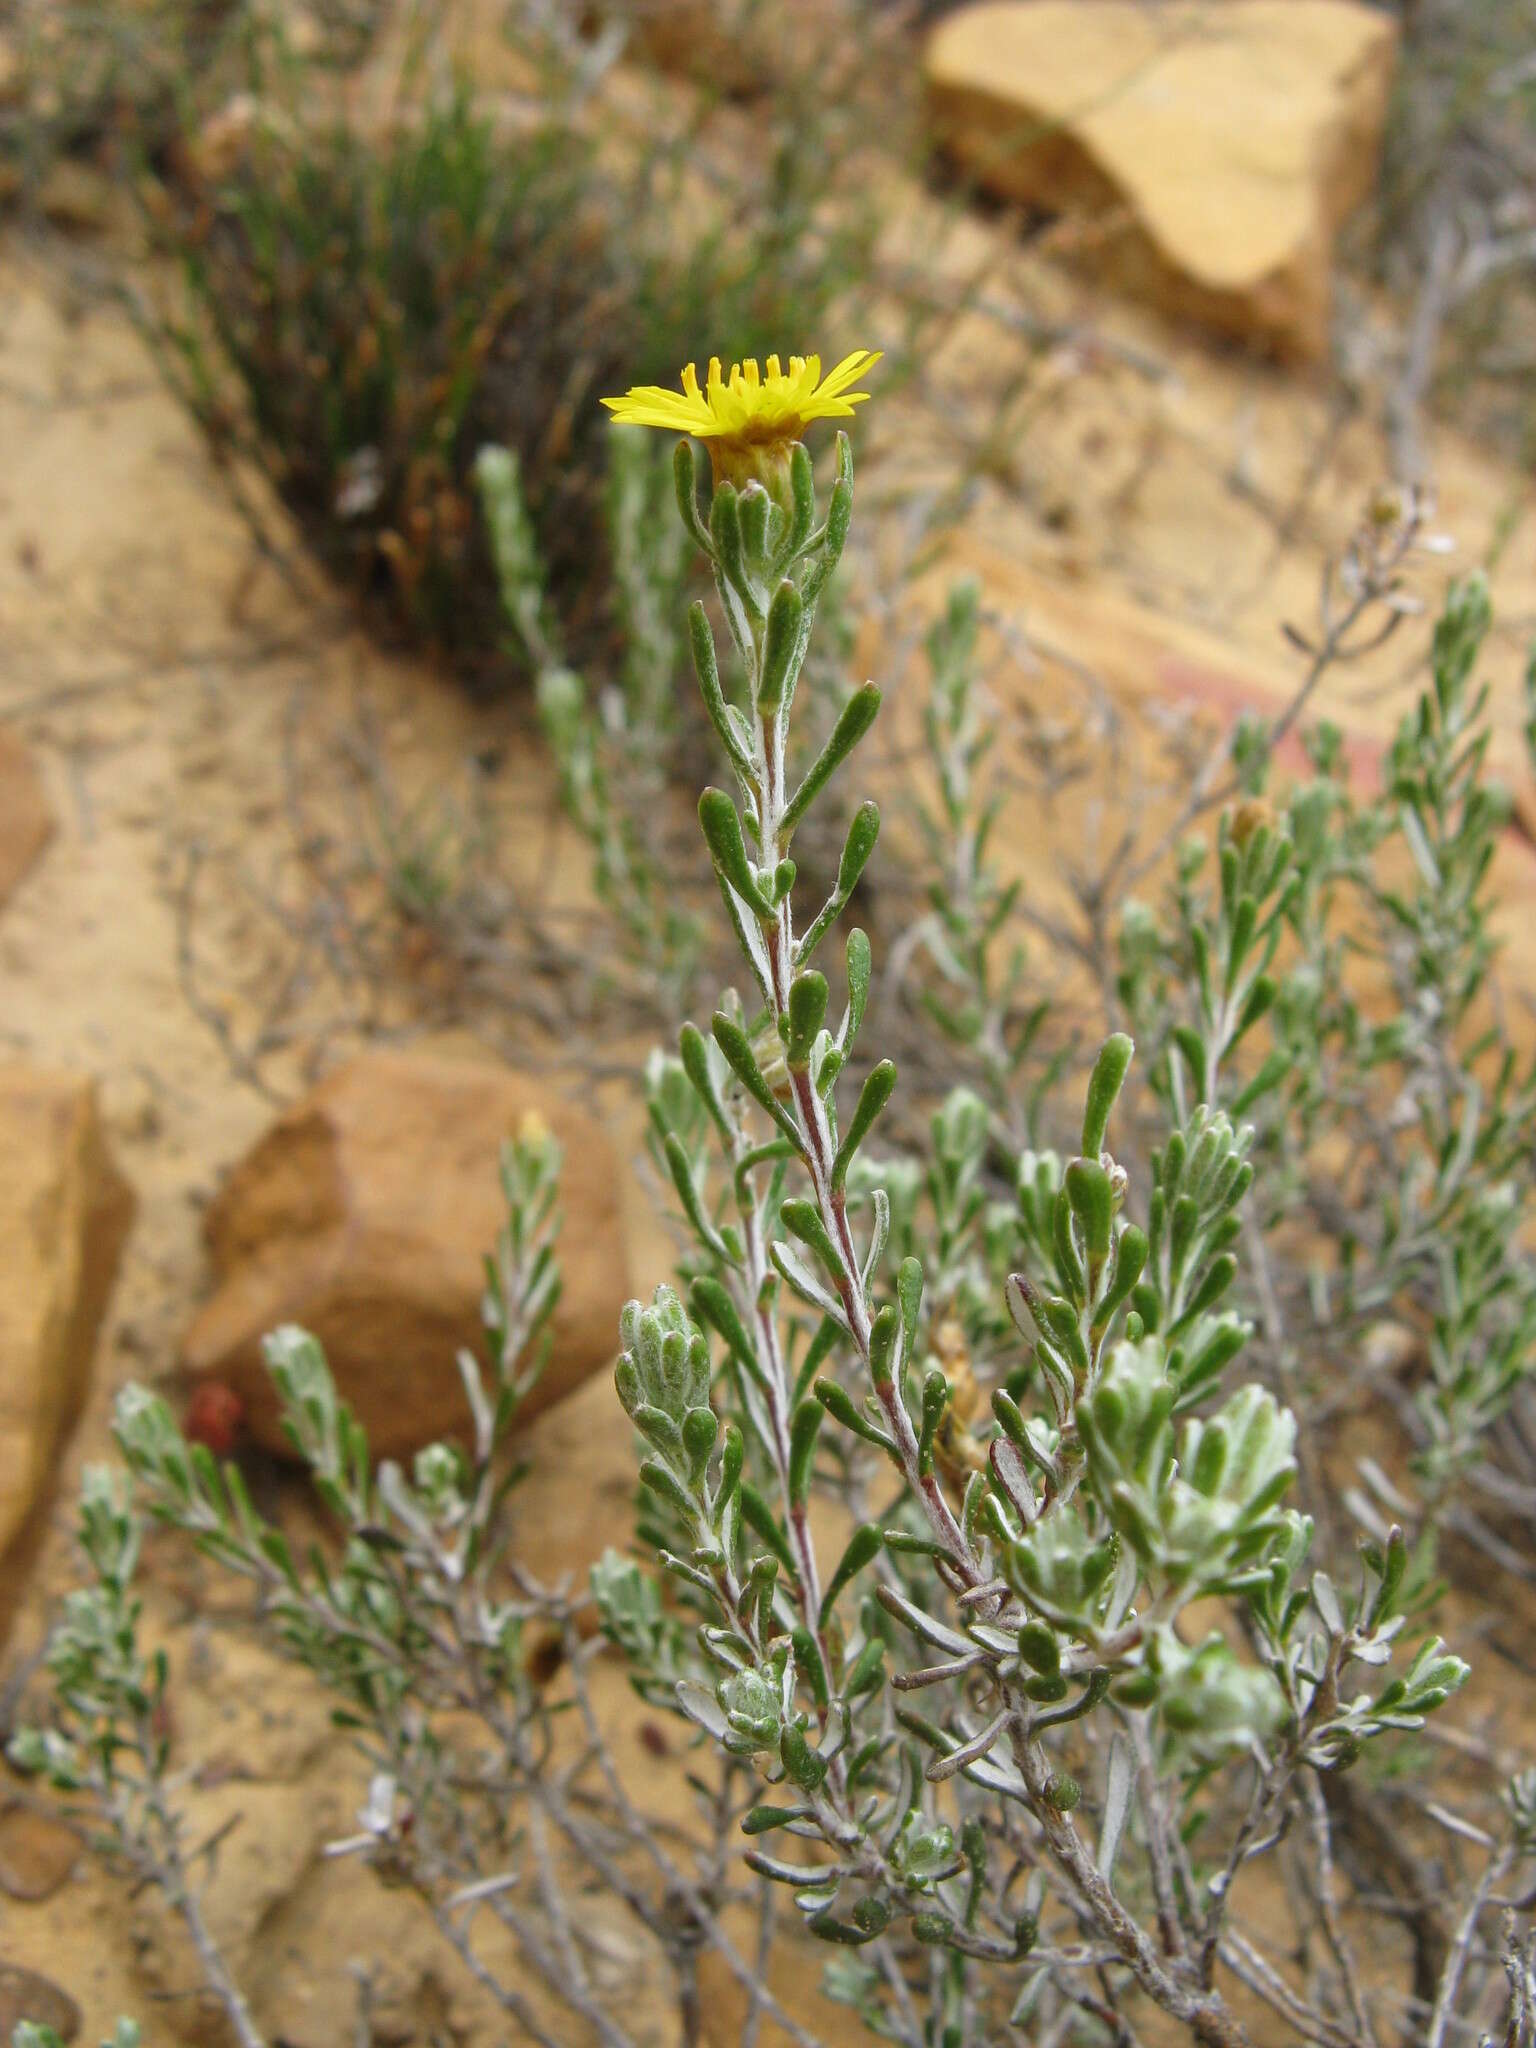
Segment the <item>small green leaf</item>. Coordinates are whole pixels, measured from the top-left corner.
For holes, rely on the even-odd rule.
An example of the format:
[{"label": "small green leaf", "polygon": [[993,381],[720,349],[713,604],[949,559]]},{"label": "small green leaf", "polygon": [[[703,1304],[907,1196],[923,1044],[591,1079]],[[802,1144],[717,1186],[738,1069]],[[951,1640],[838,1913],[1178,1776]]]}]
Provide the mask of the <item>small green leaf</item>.
[{"label": "small green leaf", "polygon": [[889,1925],[893,1916],[892,1909],[888,1901],[877,1895],[872,1895],[858,1901],[852,1909],[852,1916],[857,1926],[866,1934],[872,1937],[884,1931]]},{"label": "small green leaf", "polygon": [[879,1684],[883,1674],[886,1649],[885,1644],[876,1637],[867,1641],[844,1678],[843,1696],[851,1700],[872,1689]]},{"label": "small green leaf", "polygon": [[849,933],[846,949],[846,970],[849,1000],[847,1021],[843,1041],[844,1054],[850,1052],[859,1032],[866,1006],[872,967],[870,940],[861,928],[856,927]]},{"label": "small green leaf", "polygon": [[790,527],[783,546],[782,557],[786,562],[793,560],[801,551],[810,535],[815,520],[815,499],[814,474],[809,452],[802,443],[797,441],[792,446],[790,458],[790,480],[792,507]]},{"label": "small green leaf", "polygon": [[892,1377],[892,1362],[901,1325],[901,1318],[895,1306],[887,1303],[877,1313],[871,1326],[870,1339],[870,1364],[872,1378],[877,1386],[890,1381]]},{"label": "small green leaf", "polygon": [[738,512],[742,533],[744,555],[749,564],[760,565],[766,553],[769,522],[772,502],[764,488],[754,481],[746,485],[738,496]]},{"label": "small green leaf", "polygon": [[751,783],[755,782],[756,770],[738,735],[735,717],[725,699],[720,681],[713,632],[703,603],[696,600],[690,608],[687,617],[691,655],[696,676],[708,716],[735,767]]},{"label": "small green leaf", "polygon": [[685,528],[700,551],[707,556],[712,555],[712,545],[699,513],[697,496],[694,454],[692,444],[686,437],[681,437],[674,451],[673,468],[674,486],[679,512]]},{"label": "small green leaf", "polygon": [[863,1946],[875,1938],[874,1934],[861,1930],[854,1922],[841,1920],[829,1910],[824,1909],[811,1915],[805,1922],[806,1930],[817,1938],[830,1943],[846,1946]]},{"label": "small green leaf", "polygon": [[1065,1813],[1074,1810],[1081,1801],[1081,1788],[1076,1779],[1066,1772],[1061,1771],[1053,1773],[1043,1790],[1046,1803],[1059,1812]]},{"label": "small green leaf", "polygon": [[804,1072],[809,1064],[813,1045],[824,1024],[828,1000],[828,987],[825,977],[816,970],[807,970],[795,976],[790,988],[788,1003],[789,1034],[785,1060],[791,1072]]},{"label": "small green leaf", "polygon": [[817,1439],[824,1411],[822,1403],[813,1397],[808,1397],[799,1404],[792,1417],[788,1469],[788,1490],[791,1503],[796,1509],[803,1506],[808,1494]]},{"label": "small green leaf", "polygon": [[827,1672],[820,1648],[810,1630],[802,1624],[792,1629],[791,1638],[797,1668],[805,1677],[809,1685],[819,1713],[824,1713],[830,1702],[830,1692]]},{"label": "small green leaf", "polygon": [[1237,1274],[1237,1261],[1231,1253],[1223,1253],[1213,1261],[1169,1334],[1187,1327],[1212,1308],[1232,1284]]},{"label": "small green leaf", "polygon": [[1127,1034],[1117,1033],[1106,1040],[1098,1055],[1088,1086],[1080,1150],[1085,1158],[1096,1160],[1103,1149],[1109,1116],[1123,1084],[1134,1053],[1134,1042]]},{"label": "small green leaf", "polygon": [[682,1483],[667,1465],[657,1458],[646,1458],[641,1464],[639,1474],[642,1483],[676,1510],[690,1529],[694,1526],[697,1516],[695,1505]]},{"label": "small green leaf", "polygon": [[1264,1016],[1272,1006],[1278,992],[1278,984],[1272,976],[1262,973],[1254,981],[1245,999],[1232,1040],[1234,1044]]},{"label": "small green leaf", "polygon": [[922,1392],[922,1407],[919,1437],[919,1471],[926,1477],[932,1470],[934,1440],[938,1425],[950,1400],[951,1388],[943,1370],[934,1366],[924,1376]]},{"label": "small green leaf", "polygon": [[1020,1657],[1034,1672],[1047,1677],[1056,1677],[1060,1668],[1060,1648],[1054,1633],[1044,1622],[1032,1621],[1024,1624],[1019,1631],[1018,1643]]},{"label": "small green leaf", "polygon": [[683,1447],[689,1461],[691,1477],[695,1487],[700,1485],[717,1440],[718,1420],[710,1408],[691,1408],[685,1416],[681,1431]]},{"label": "small green leaf", "polygon": [[900,1370],[905,1372],[915,1342],[919,1324],[923,1291],[923,1272],[921,1264],[915,1257],[907,1257],[898,1270],[897,1290],[901,1311],[901,1339]]},{"label": "small green leaf", "polygon": [[1096,1158],[1073,1160],[1065,1170],[1064,1183],[1072,1212],[1082,1231],[1091,1270],[1095,1274],[1109,1253],[1113,1215],[1113,1194],[1109,1177]]},{"label": "small green leaf", "polygon": [[846,901],[855,886],[874,848],[879,832],[879,810],[872,801],[866,801],[855,813],[850,823],[839,865],[836,894],[842,901]]},{"label": "small green leaf", "polygon": [[744,1460],[744,1441],[741,1430],[733,1421],[726,1421],[723,1437],[720,1476],[713,1507],[717,1519],[740,1483]]},{"label": "small green leaf", "polygon": [[[866,1419],[842,1386],[828,1377],[816,1378],[813,1390],[814,1396],[840,1425],[889,1453],[894,1452],[895,1446],[891,1437]],[[894,1326],[894,1312],[888,1308],[881,1312],[890,1316]]]},{"label": "small green leaf", "polygon": [[668,1132],[663,1143],[663,1150],[674,1186],[685,1214],[702,1244],[722,1260],[730,1262],[730,1249],[704,1213],[687,1151],[675,1133]]},{"label": "small green leaf", "polygon": [[804,609],[800,594],[792,582],[786,579],[779,584],[771,603],[764,637],[761,670],[757,696],[757,709],[763,718],[770,719],[778,712],[787,695],[792,693],[795,681],[795,658],[800,645]]},{"label": "small green leaf", "polygon": [[733,586],[744,595],[746,583],[744,563],[744,548],[737,491],[728,481],[716,484],[711,501],[709,527],[713,553],[718,565]]},{"label": "small green leaf", "polygon": [[838,1597],[858,1573],[872,1561],[882,1546],[881,1531],[874,1523],[865,1523],[856,1529],[828,1583],[822,1599],[819,1618],[824,1626],[831,1613]]},{"label": "small green leaf", "polygon": [[715,788],[707,788],[698,802],[702,829],[717,873],[761,920],[768,921],[774,916],[774,907],[763,891],[748,861],[736,806],[727,793]]},{"label": "small green leaf", "polygon": [[686,1076],[723,1137],[730,1139],[731,1129],[710,1070],[707,1048],[703,1036],[694,1024],[685,1021],[679,1032],[679,1056]]},{"label": "small green leaf", "polygon": [[805,1198],[793,1198],[780,1204],[780,1215],[787,1229],[814,1253],[834,1286],[844,1285],[849,1277],[842,1257],[833,1244],[815,1204]]},{"label": "small green leaf", "polygon": [[755,1534],[768,1545],[774,1556],[792,1578],[799,1578],[793,1552],[776,1518],[761,1494],[750,1482],[742,1481],[740,1491],[743,1518]]},{"label": "small green leaf", "polygon": [[787,806],[780,821],[780,841],[785,845],[822,789],[874,723],[881,704],[881,693],[873,682],[866,682],[845,704],[828,739]]},{"label": "small green leaf", "polygon": [[725,1286],[712,1276],[702,1275],[695,1279],[690,1289],[689,1302],[694,1314],[722,1337],[732,1352],[751,1373],[755,1379],[762,1380],[763,1372],[754,1346],[738,1314],[735,1303]]},{"label": "small green leaf", "polygon": [[743,1833],[754,1836],[785,1826],[805,1816],[808,1810],[802,1807],[780,1808],[768,1805],[760,1805],[752,1808],[744,1817],[741,1825]]},{"label": "small green leaf", "polygon": [[881,1061],[866,1077],[854,1112],[835,1158],[831,1183],[834,1194],[843,1188],[848,1168],[890,1097],[896,1084],[897,1071],[893,1061],[887,1059]]},{"label": "small green leaf", "polygon": [[1208,1497],[1217,1495],[1227,1468],[1229,1445],[1226,1431],[1219,1417],[1210,1421],[1201,1433],[1189,1479],[1196,1491]]},{"label": "small green leaf", "polygon": [[1127,1225],[1117,1242],[1113,1277],[1102,1302],[1095,1313],[1095,1329],[1107,1327],[1109,1320],[1137,1283],[1145,1267],[1150,1250],[1145,1233],[1137,1225]]},{"label": "small green leaf", "polygon": [[761,1072],[746,1034],[734,1019],[717,1010],[712,1021],[713,1034],[733,1072],[755,1101],[768,1113],[794,1144],[797,1153],[801,1150],[799,1131],[792,1116],[776,1099]]},{"label": "small green leaf", "polygon": [[784,1728],[780,1742],[780,1755],[786,1774],[799,1790],[808,1793],[816,1791],[825,1779],[828,1767],[826,1760],[808,1743],[802,1729],[792,1724]]}]

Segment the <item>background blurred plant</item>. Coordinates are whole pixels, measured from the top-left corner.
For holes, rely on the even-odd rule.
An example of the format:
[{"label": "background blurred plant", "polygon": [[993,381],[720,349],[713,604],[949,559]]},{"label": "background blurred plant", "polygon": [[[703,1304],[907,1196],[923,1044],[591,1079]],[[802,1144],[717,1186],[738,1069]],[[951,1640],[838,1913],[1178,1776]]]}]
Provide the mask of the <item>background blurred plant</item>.
[{"label": "background blurred plant", "polygon": [[925,848],[927,910],[907,928],[894,951],[893,978],[899,982],[915,959],[928,969],[917,995],[933,1031],[932,1044],[948,1043],[945,1063],[967,1069],[1015,1150],[1034,1138],[1039,1102],[1061,1072],[1061,1058],[1029,1062],[1051,1008],[1029,981],[1025,949],[1017,936],[1021,882],[1002,877],[991,845],[1003,806],[1003,793],[987,784],[987,761],[998,734],[977,661],[980,594],[974,583],[956,585],[927,637],[929,680],[923,730],[935,796],[919,802],[917,817]]},{"label": "background blurred plant", "polygon": [[1392,118],[1388,124],[1376,235],[1377,262],[1408,308],[1401,361],[1387,403],[1399,474],[1415,482],[1426,476],[1419,414],[1425,403],[1438,400],[1481,431],[1531,453],[1536,422],[1529,398],[1536,340],[1536,28],[1528,0],[1401,0],[1402,55]]},{"label": "background blurred plant", "polygon": [[230,0],[150,0],[136,7],[117,0],[15,0],[5,21],[5,49],[13,69],[0,96],[0,202],[26,205],[36,199],[52,166],[72,154],[99,151],[119,168],[135,157],[158,161],[178,131],[182,99],[189,81],[207,65],[224,40],[233,8]]},{"label": "background blurred plant", "polygon": [[616,921],[628,960],[672,1003],[692,984],[701,942],[698,917],[678,892],[668,856],[675,824],[669,814],[680,736],[681,608],[686,556],[657,515],[657,492],[671,490],[644,437],[621,433],[611,438],[608,534],[624,642],[617,683],[596,691],[563,660],[547,597],[547,579],[514,456],[505,448],[486,446],[475,467],[513,648],[532,671],[540,722],[557,764],[564,807],[590,846],[594,890]]},{"label": "background blurred plant", "polygon": [[[725,347],[749,347],[814,328],[829,301],[862,285],[874,242],[875,208],[844,170],[859,131],[854,110],[798,81],[828,59],[819,35],[784,48],[753,94],[751,151],[708,124],[742,119],[705,96],[626,107],[639,82],[611,85],[627,22],[509,0],[500,25],[521,90],[477,96],[468,73],[445,77],[432,51],[453,48],[448,23],[434,20],[401,67],[384,114],[359,111],[380,88],[339,79],[296,49],[273,18],[252,17],[239,41],[243,73],[222,111],[191,108],[172,174],[144,185],[156,246],[173,261],[181,289],[142,296],[139,311],[175,386],[220,453],[264,468],[324,562],[351,588],[385,601],[374,617],[450,655],[482,682],[499,680],[497,583],[471,475],[479,446],[495,442],[513,450],[561,631],[580,659],[618,662],[608,556],[592,547],[606,470],[596,396],[624,368],[660,374],[708,334]],[[846,69],[849,24],[841,21],[835,41]]]},{"label": "background blurred plant", "polygon": [[450,647],[483,644],[494,605],[467,475],[494,355],[503,393],[517,395],[525,437],[545,444],[544,472],[551,475],[556,416],[582,329],[610,281],[580,215],[581,164],[568,135],[555,123],[503,142],[461,89],[370,143],[341,117],[316,127],[292,103],[272,103],[272,81],[290,76],[284,65],[257,80],[260,109],[238,164],[188,204],[169,194],[160,203],[159,233],[180,261],[188,315],[165,314],[153,330],[182,395],[225,454],[247,454],[266,467],[324,561],[355,588],[385,593],[393,616],[413,634]]}]

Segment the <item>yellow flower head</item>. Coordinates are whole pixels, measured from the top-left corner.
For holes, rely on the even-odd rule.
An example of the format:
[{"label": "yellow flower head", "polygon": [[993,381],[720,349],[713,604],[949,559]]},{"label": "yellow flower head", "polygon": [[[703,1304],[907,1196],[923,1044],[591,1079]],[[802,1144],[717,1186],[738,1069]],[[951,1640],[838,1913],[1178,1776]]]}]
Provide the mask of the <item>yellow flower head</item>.
[{"label": "yellow flower head", "polygon": [[652,427],[703,439],[709,446],[715,477],[739,483],[774,470],[815,419],[848,417],[869,394],[852,388],[881,357],[881,352],[862,350],[848,355],[823,379],[819,356],[792,356],[786,373],[777,354],[768,356],[764,375],[754,358],[732,365],[727,378],[717,357],[711,359],[703,389],[692,362],[683,369],[680,392],[657,386],[635,387],[622,397],[604,399],[616,422]]}]

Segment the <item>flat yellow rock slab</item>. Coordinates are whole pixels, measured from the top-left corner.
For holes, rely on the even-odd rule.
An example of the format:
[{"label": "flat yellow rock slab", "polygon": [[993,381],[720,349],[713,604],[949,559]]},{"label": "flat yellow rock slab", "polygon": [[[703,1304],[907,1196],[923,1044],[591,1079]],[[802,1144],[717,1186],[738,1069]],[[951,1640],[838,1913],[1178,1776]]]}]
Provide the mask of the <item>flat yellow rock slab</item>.
[{"label": "flat yellow rock slab", "polygon": [[1395,52],[1395,29],[1387,16],[1347,0],[1250,0],[1151,7],[1122,0],[1005,0],[966,9],[940,24],[926,46],[925,71],[933,123],[950,152],[986,190],[1056,212],[1089,217],[1098,224],[1083,250],[1121,286],[1169,310],[1299,359],[1321,356],[1328,339],[1330,256],[1335,230],[1372,187]]}]

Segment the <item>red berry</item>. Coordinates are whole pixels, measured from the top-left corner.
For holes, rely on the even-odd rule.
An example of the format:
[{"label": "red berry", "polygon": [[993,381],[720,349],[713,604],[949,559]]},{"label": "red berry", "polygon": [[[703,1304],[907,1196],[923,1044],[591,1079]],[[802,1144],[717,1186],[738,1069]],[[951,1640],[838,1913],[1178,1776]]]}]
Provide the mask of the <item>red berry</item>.
[{"label": "red berry", "polygon": [[223,1457],[231,1454],[242,1436],[245,1417],[245,1404],[240,1395],[225,1383],[208,1379],[197,1386],[189,1399],[183,1423],[184,1436],[191,1442],[202,1444],[216,1456]]}]

